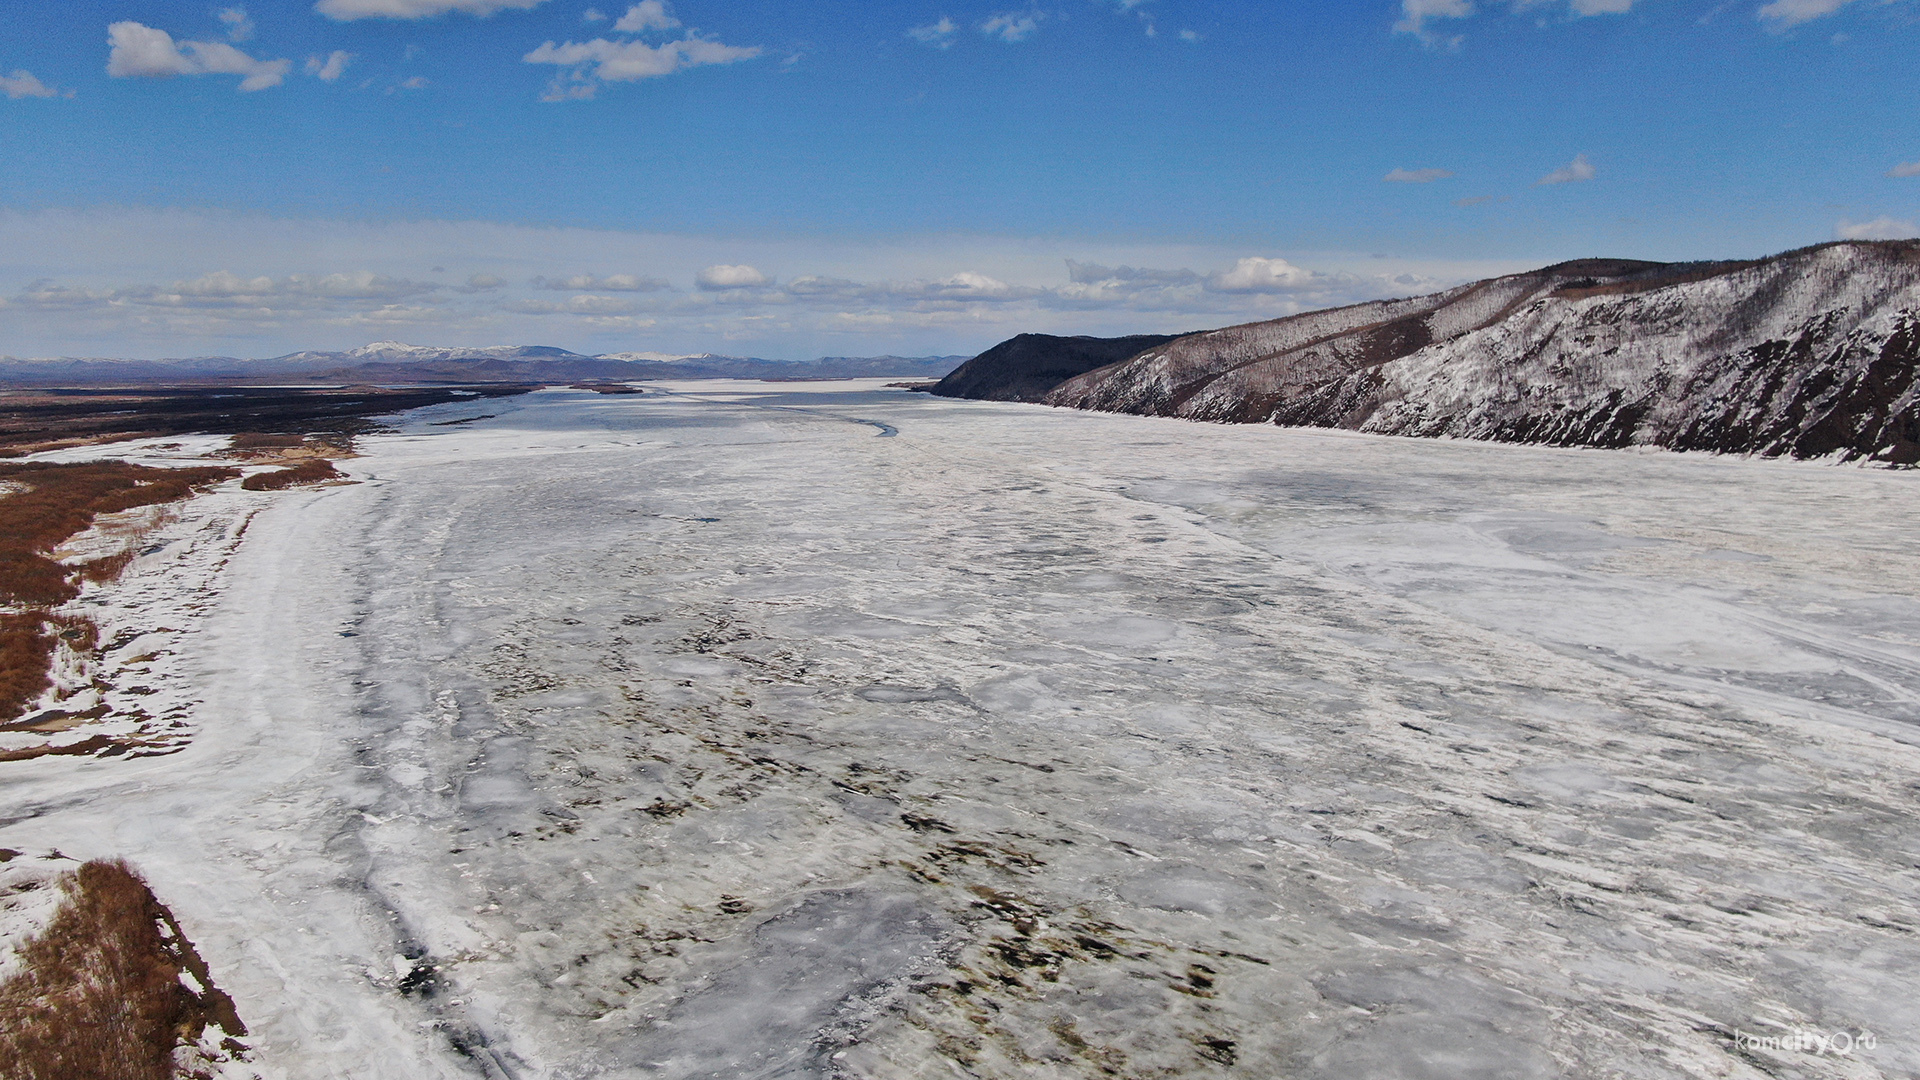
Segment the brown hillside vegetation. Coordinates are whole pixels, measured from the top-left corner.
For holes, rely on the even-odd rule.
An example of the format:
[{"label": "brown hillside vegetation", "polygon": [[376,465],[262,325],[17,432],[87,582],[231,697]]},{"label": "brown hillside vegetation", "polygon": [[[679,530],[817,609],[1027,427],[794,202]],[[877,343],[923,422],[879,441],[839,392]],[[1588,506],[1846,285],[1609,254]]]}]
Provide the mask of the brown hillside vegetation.
[{"label": "brown hillside vegetation", "polygon": [[[167,1080],[187,1074],[176,1066],[175,1049],[199,1043],[210,1024],[225,1033],[224,1049],[233,1053],[246,1049],[233,1039],[246,1033],[230,998],[213,986],[206,968],[167,909],[124,861],[90,861],[60,880],[67,898],[43,934],[20,949],[21,971],[0,985],[0,1077],[10,1080]],[[183,972],[201,987],[197,991],[182,983]]]},{"label": "brown hillside vegetation", "polygon": [[289,468],[260,473],[248,477],[241,483],[244,489],[252,491],[280,490],[299,484],[318,483],[345,478],[333,466],[330,461],[323,459],[312,459]]},{"label": "brown hillside vegetation", "polygon": [[0,480],[13,489],[0,497],[0,603],[17,610],[0,614],[0,723],[17,718],[48,686],[47,669],[59,633],[85,634],[84,627],[66,626],[51,630],[48,610],[79,595],[81,579],[104,580],[116,574],[129,561],[121,556],[73,567],[61,564],[51,554],[62,542],[88,528],[99,515],[176,501],[206,486],[238,475],[237,470],[224,467],[165,469],[110,462],[72,464],[0,462]]},{"label": "brown hillside vegetation", "polygon": [[0,614],[0,719],[13,719],[46,690],[49,684],[47,672],[54,648],[54,637],[46,632],[42,617],[37,614]]},{"label": "brown hillside vegetation", "polygon": [[239,475],[236,470],[224,467],[172,469],[147,467],[111,461],[70,464],[0,462],[0,480],[22,485],[27,489],[0,498],[0,603],[47,606],[62,603],[79,595],[73,572],[48,556],[61,542],[89,527],[97,515],[175,501],[205,486]]}]

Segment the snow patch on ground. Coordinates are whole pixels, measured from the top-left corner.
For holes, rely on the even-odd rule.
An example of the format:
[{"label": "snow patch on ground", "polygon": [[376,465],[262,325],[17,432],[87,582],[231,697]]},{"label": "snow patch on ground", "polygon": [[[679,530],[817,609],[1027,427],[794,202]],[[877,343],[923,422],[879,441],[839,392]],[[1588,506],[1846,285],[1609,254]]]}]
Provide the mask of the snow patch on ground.
[{"label": "snow patch on ground", "polygon": [[[174,648],[197,735],[172,757],[130,761],[35,760],[10,769],[0,845],[131,857],[170,903],[253,1029],[261,1060],[293,1077],[1297,1075],[1904,1076],[1920,1069],[1916,1005],[1920,788],[1920,557],[1910,543],[1920,492],[1914,475],[1681,455],[1588,452],[1235,427],[932,399],[863,384],[655,384],[644,396],[542,391],[469,425],[428,409],[345,464],[360,485],[277,494],[234,549],[211,542],[182,557],[221,583]],[[1734,1046],[1734,1031],[1878,1031],[1878,1048],[1844,1059]]]}]

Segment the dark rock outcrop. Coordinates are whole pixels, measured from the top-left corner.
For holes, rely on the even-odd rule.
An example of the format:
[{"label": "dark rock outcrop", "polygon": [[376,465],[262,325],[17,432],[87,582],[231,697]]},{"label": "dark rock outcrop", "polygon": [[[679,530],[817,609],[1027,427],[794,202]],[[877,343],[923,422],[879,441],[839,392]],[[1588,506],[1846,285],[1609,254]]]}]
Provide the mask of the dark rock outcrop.
[{"label": "dark rock outcrop", "polygon": [[1000,401],[1040,402],[1061,383],[1174,340],[1177,335],[1138,335],[1115,338],[1081,336],[1067,337],[1031,333],[1019,335],[999,344],[960,365],[928,391],[941,396]]}]

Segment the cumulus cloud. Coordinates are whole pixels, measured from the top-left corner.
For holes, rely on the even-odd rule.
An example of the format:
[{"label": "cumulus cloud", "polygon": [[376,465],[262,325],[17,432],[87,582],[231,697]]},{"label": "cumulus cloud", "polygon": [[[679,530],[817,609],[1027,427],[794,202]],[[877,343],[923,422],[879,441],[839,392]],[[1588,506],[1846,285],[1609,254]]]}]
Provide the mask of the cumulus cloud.
[{"label": "cumulus cloud", "polygon": [[1279,258],[1246,257],[1239,260],[1233,268],[1209,276],[1206,286],[1212,291],[1235,293],[1273,293],[1297,291],[1314,283],[1314,274]]},{"label": "cumulus cloud", "polygon": [[1463,19],[1471,16],[1475,10],[1470,0],[1402,0],[1402,18],[1393,26],[1394,32],[1414,35],[1428,45],[1449,45],[1458,47],[1459,37],[1443,38],[1430,31],[1428,24],[1436,19]]},{"label": "cumulus cloud", "polygon": [[305,72],[326,82],[332,82],[338,80],[353,59],[353,55],[343,50],[335,50],[323,59],[317,56],[310,56],[305,63]]},{"label": "cumulus cloud", "polygon": [[531,10],[545,0],[318,0],[314,7],[317,12],[338,21],[349,21],[366,18],[384,18],[406,20],[424,19],[454,12],[460,12],[479,17],[486,17],[503,10]]},{"label": "cumulus cloud", "polygon": [[1579,154],[1568,164],[1549,173],[1536,182],[1536,186],[1547,186],[1573,182],[1589,181],[1595,177],[1596,169],[1586,158],[1584,154]]},{"label": "cumulus cloud", "polygon": [[62,286],[44,278],[32,282],[7,303],[11,306],[53,311],[85,309],[111,303],[117,294],[112,291],[98,291],[80,287]]},{"label": "cumulus cloud", "polygon": [[958,26],[948,17],[943,16],[936,22],[928,25],[910,28],[906,31],[906,35],[918,41],[943,49],[950,47]]},{"label": "cumulus cloud", "polygon": [[[1402,18],[1393,27],[1396,32],[1414,35],[1430,47],[1458,48],[1464,39],[1461,35],[1447,36],[1436,33],[1429,24],[1439,19],[1468,19],[1478,12],[1472,0],[1402,0]],[[1573,18],[1627,14],[1638,0],[1566,0],[1565,9]],[[1544,8],[1559,8],[1562,0],[1509,0],[1505,6],[1514,14],[1523,14]],[[1787,3],[1833,3],[1837,0],[1782,0]]]},{"label": "cumulus cloud", "polygon": [[638,33],[650,30],[668,30],[677,28],[682,24],[669,14],[662,0],[644,0],[631,7],[612,27],[616,32],[629,33]]},{"label": "cumulus cloud", "polygon": [[223,270],[189,280],[174,282],[171,286],[132,290],[122,295],[137,302],[179,305],[216,305],[278,301],[297,304],[346,300],[398,301],[437,291],[438,285],[394,278],[365,271],[321,275],[293,274],[278,279],[268,276],[243,277]]},{"label": "cumulus cloud", "polygon": [[62,286],[43,280],[32,284],[9,302],[10,306],[48,311],[107,313],[149,311],[196,312],[208,317],[261,321],[302,314],[354,311],[364,312],[397,306],[400,301],[426,296],[439,290],[437,286],[364,271],[326,274],[293,274],[278,278],[264,275],[247,277],[224,270],[166,284],[141,285],[107,290]]},{"label": "cumulus cloud", "polygon": [[1038,288],[1017,286],[978,272],[964,271],[946,278],[931,280],[919,280],[891,285],[885,290],[886,295],[908,299],[939,301],[1003,302],[1031,298],[1041,294]]},{"label": "cumulus cloud", "polygon": [[132,21],[122,21],[109,25],[110,52],[107,70],[112,77],[166,77],[180,75],[228,74],[242,76],[239,91],[252,92],[280,85],[291,67],[291,61],[284,59],[269,61],[257,60],[228,44],[216,42],[175,41],[167,32]]},{"label": "cumulus cloud", "polygon": [[0,90],[10,99],[16,100],[29,97],[40,98],[54,97],[58,92],[46,86],[37,78],[26,70],[16,70],[10,75],[0,76]]},{"label": "cumulus cloud", "polygon": [[1837,224],[1835,232],[1836,238],[1842,240],[1887,240],[1920,238],[1920,230],[1913,221],[1896,220],[1888,216],[1883,216],[1870,221],[1855,223],[1843,220]]},{"label": "cumulus cloud", "polygon": [[771,280],[759,270],[749,265],[720,264],[707,267],[698,272],[695,280],[698,288],[705,291],[714,291],[744,288],[757,288],[770,284]]},{"label": "cumulus cloud", "polygon": [[[1195,330],[1433,289],[1524,268],[1508,263],[1386,263],[1343,257],[1331,264],[1291,252],[1253,252],[1187,244],[1105,244],[996,237],[915,236],[884,241],[766,240],[440,222],[283,221],[222,212],[32,211],[0,216],[0,248],[20,254],[18,280],[47,277],[30,289],[0,293],[11,349],[101,355],[269,355],[311,348],[342,348],[395,334],[420,343],[471,342],[559,345],[579,351],[732,351],[767,356],[922,354],[973,351],[1020,332],[1112,334]],[[700,269],[751,266],[748,273],[707,278],[720,288],[695,288]],[[647,280],[640,267],[677,285],[655,290],[620,288]],[[1061,260],[1035,268],[1036,246],[1048,245]],[[314,268],[316,250],[336,261]]]},{"label": "cumulus cloud", "polygon": [[1920,176],[1920,161],[1896,164],[1886,175],[1892,178],[1902,178]]},{"label": "cumulus cloud", "polygon": [[1448,170],[1437,168],[1425,168],[1415,169],[1395,168],[1383,177],[1383,182],[1423,184],[1451,177],[1455,174]]},{"label": "cumulus cloud", "polygon": [[255,25],[244,8],[237,6],[220,10],[216,16],[227,28],[227,34],[230,41],[241,42],[251,39],[255,31]]},{"label": "cumulus cloud", "polygon": [[510,301],[501,305],[502,310],[531,315],[629,315],[642,310],[640,304],[632,299],[586,294],[572,297],[563,301],[525,300]]},{"label": "cumulus cloud", "polygon": [[1004,13],[994,15],[981,24],[980,29],[983,34],[1011,43],[1025,40],[1036,30],[1041,15],[1036,12],[1031,14],[1023,15]]},{"label": "cumulus cloud", "polygon": [[631,81],[660,77],[688,68],[705,65],[729,64],[759,56],[762,48],[727,46],[716,40],[691,37],[654,46],[638,40],[617,42],[603,39],[557,45],[549,41],[522,57],[524,62],[570,68],[571,84],[557,76],[541,99],[545,101],[579,100],[592,98],[595,83]]},{"label": "cumulus cloud", "polygon": [[1203,40],[1202,35],[1195,31],[1190,29],[1182,29],[1177,36],[1183,41],[1192,44],[1197,43]]},{"label": "cumulus cloud", "polygon": [[627,274],[614,274],[599,278],[588,273],[561,278],[535,277],[531,283],[533,288],[549,290],[637,292],[653,292],[670,288],[669,283],[663,280]]},{"label": "cumulus cloud", "polygon": [[1831,15],[1854,1],[1852,0],[1774,0],[1757,9],[1757,16],[1773,30],[1780,31],[1811,21]]}]

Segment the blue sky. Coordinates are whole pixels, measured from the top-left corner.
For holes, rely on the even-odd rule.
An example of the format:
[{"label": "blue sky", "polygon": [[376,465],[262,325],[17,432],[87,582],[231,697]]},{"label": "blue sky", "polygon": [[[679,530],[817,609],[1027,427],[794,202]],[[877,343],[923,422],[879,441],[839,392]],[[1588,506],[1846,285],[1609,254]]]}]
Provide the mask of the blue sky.
[{"label": "blue sky", "polygon": [[387,339],[440,343],[543,342],[589,351],[730,352],[770,356],[971,352],[1019,330],[1107,333],[1198,328],[1397,293],[1588,254],[1677,259],[1755,255],[1839,237],[1920,235],[1920,0],[1373,0],[1326,4],[1125,0],[803,3],[742,0],[358,0],[0,3],[0,354],[258,355]]}]

